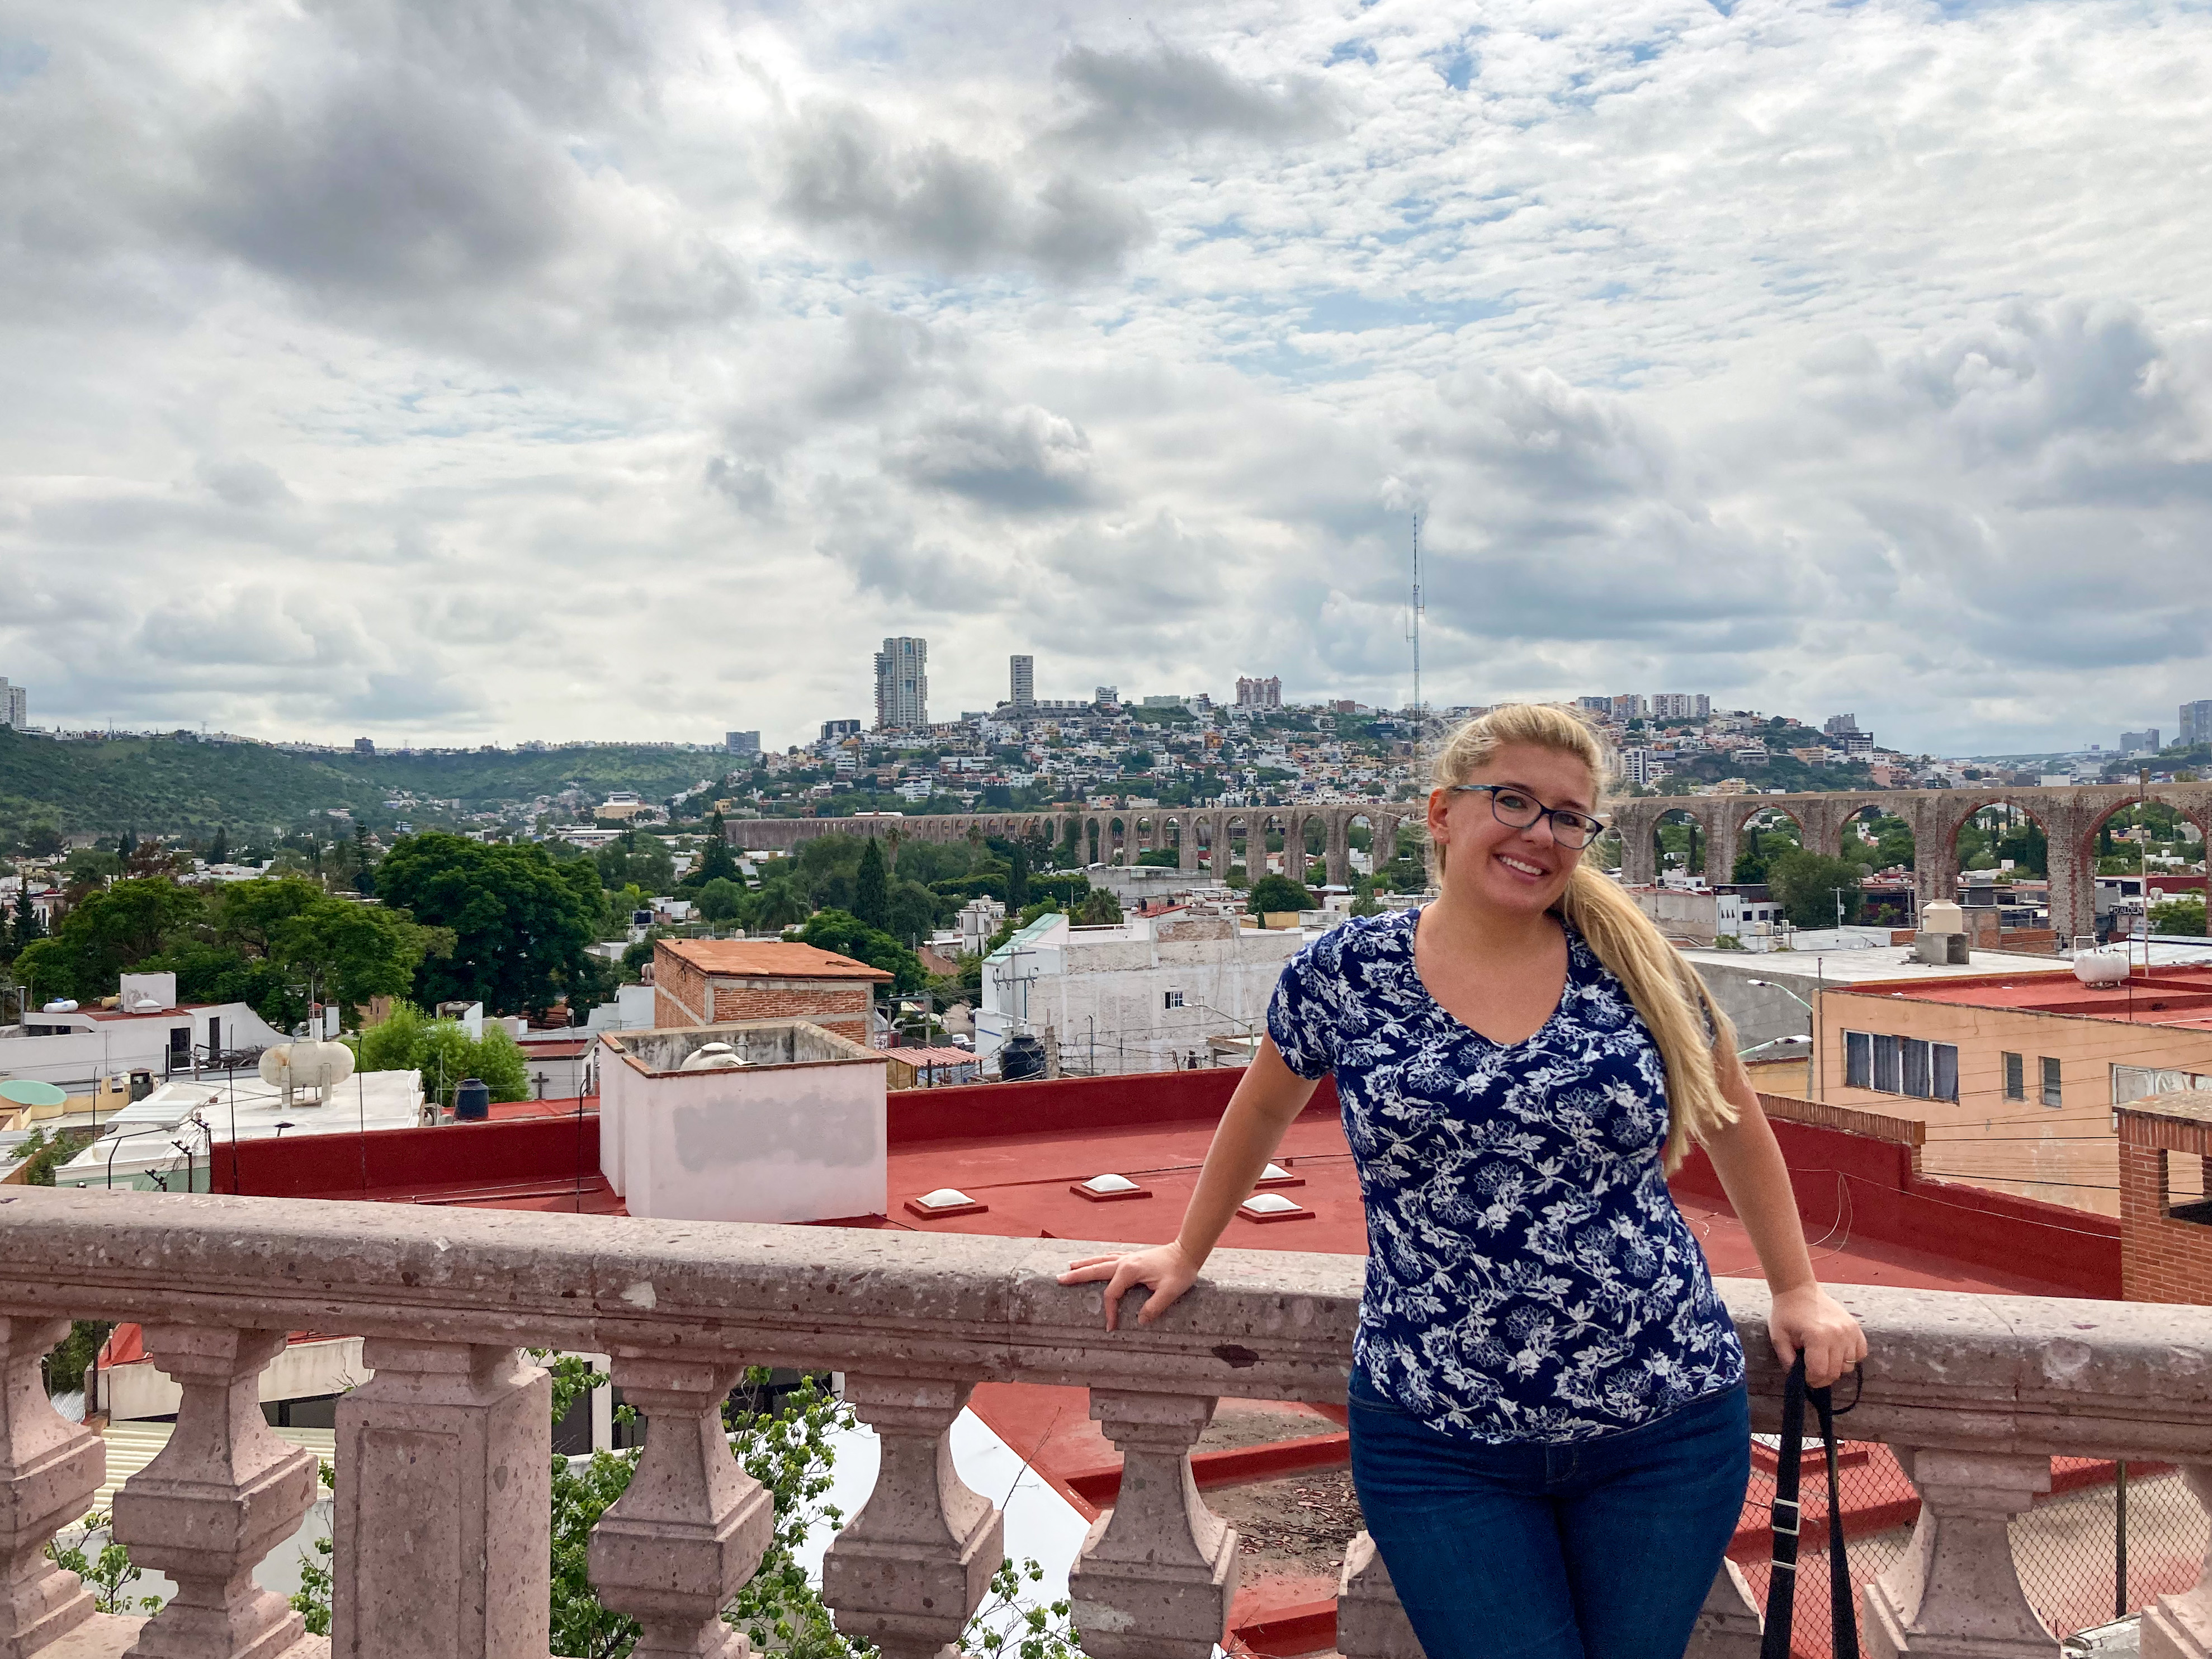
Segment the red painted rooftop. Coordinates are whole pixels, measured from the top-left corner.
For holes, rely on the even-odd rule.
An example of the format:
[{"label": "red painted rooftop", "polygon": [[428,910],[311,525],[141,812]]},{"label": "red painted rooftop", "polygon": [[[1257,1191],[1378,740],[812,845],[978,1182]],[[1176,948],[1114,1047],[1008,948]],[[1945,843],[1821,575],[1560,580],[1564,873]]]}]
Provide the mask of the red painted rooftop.
[{"label": "red painted rooftop", "polygon": [[2108,987],[2087,987],[2069,974],[1990,975],[1917,981],[1864,981],[1845,988],[1831,988],[1830,994],[1884,998],[1969,1007],[2074,1016],[2139,1024],[2212,1028],[2212,966],[2162,966],[2138,969],[2124,983]]}]

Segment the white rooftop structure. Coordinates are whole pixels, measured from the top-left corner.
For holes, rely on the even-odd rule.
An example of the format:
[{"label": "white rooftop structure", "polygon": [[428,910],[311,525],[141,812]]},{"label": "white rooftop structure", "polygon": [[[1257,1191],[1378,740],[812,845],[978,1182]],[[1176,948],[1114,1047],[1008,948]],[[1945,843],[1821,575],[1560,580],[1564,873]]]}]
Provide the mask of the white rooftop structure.
[{"label": "white rooftop structure", "polygon": [[341,1133],[420,1127],[422,1105],[421,1073],[407,1070],[356,1073],[334,1089],[326,1103],[296,1090],[288,1107],[282,1089],[249,1073],[225,1078],[171,1081],[117,1112],[100,1126],[100,1136],[55,1172],[57,1186],[208,1190],[210,1158],[234,1138],[246,1142],[290,1135]]}]

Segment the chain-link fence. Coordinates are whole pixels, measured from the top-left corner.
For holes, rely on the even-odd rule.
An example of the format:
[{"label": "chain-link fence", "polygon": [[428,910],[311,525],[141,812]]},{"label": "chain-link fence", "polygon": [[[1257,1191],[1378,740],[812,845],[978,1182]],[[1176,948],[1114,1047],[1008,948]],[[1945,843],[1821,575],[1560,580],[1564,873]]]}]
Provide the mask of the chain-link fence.
[{"label": "chain-link fence", "polygon": [[[2203,1567],[2212,1525],[2178,1472],[2162,1464],[2122,1466],[2093,1459],[2053,1458],[2051,1492],[2011,1523],[2014,1560],[2031,1607],[2059,1638],[2110,1623],[2122,1613],[2139,1612],[2156,1596],[2191,1588]],[[1854,1614],[1861,1613],[1863,1586],[1890,1568],[1908,1547],[1919,1500],[1894,1452],[1879,1443],[1844,1443],[1839,1461]],[[1803,1520],[1790,1651],[1800,1659],[1832,1659],[1827,1563],[1828,1513],[1824,1460],[1816,1442],[1808,1446],[1802,1468]],[[1770,1510],[1774,1487],[1777,1436],[1755,1437],[1753,1471],[1731,1558],[1741,1566],[1756,1603],[1763,1612],[1771,1574]]]}]

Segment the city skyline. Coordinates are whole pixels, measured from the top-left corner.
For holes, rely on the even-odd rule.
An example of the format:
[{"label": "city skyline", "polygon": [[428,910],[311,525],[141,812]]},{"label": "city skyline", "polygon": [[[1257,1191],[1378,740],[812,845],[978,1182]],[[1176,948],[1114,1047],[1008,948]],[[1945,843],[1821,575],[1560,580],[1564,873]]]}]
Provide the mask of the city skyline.
[{"label": "city skyline", "polygon": [[[1728,707],[1845,707],[1916,750],[2033,751],[2147,724],[2204,690],[2212,614],[2194,576],[2212,518],[2195,472],[2212,419],[2212,356],[2198,295],[2207,234],[2177,155],[2196,142],[2212,17],[2181,5],[1650,7],[1468,19],[1402,5],[1066,20],[985,6],[927,28],[896,13],[556,9],[519,44],[465,3],[425,13],[32,3],[12,13],[0,69],[21,205],[0,281],[12,398],[0,406],[1,656],[47,722],[329,732],[459,743],[517,731],[800,729],[826,709],[866,710],[852,642],[908,632],[933,641],[941,708],[992,706],[1013,650],[1051,664],[1040,693],[1279,674],[1288,694],[1405,701],[1410,529],[1422,513],[1428,702],[1694,683]],[[734,574],[743,626],[713,625]]]}]

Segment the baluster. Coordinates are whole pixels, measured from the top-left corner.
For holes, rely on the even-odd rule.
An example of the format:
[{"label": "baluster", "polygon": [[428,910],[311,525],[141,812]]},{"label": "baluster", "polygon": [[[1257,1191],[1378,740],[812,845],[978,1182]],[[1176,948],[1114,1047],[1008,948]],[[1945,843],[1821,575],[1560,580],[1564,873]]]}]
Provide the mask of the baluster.
[{"label": "baluster", "polygon": [[70,1329],[67,1320],[0,1316],[0,1567],[4,1569],[4,1589],[0,1589],[0,1659],[25,1659],[94,1615],[94,1600],[78,1579],[46,1559],[44,1549],[58,1529],[86,1515],[105,1473],[105,1445],[99,1435],[59,1417],[45,1392],[40,1361]]},{"label": "baluster", "polygon": [[387,1659],[395,1655],[438,1656],[438,1659],[544,1659],[550,1636],[550,1378],[513,1347],[369,1339],[363,1350],[374,1379],[341,1398],[337,1413],[340,1483],[334,1519],[332,1651],[349,1659]]},{"label": "baluster", "polygon": [[2051,1486],[2047,1457],[1899,1448],[1895,1449],[1920,1495],[1923,1508],[1911,1539],[1899,1560],[1864,1589],[1863,1631],[1866,1651],[1876,1659],[1903,1656],[1958,1656],[1964,1659],[2052,1659],[2059,1646],[2027,1602],[2013,1559],[2008,1524]]},{"label": "baluster", "polygon": [[1070,1577],[1074,1620],[1092,1659],[1209,1659],[1224,1629],[1238,1575],[1238,1534],[1201,1502],[1191,1473],[1188,1453],[1214,1413],[1215,1399],[1092,1389],[1090,1411],[1123,1455],[1118,1502],[1090,1529]]},{"label": "baluster", "polygon": [[1340,1572],[1337,1601],[1336,1648],[1344,1659],[1424,1659],[1424,1651],[1401,1606],[1382,1559],[1370,1534],[1362,1530],[1349,1543]]},{"label": "baluster", "polygon": [[131,1653],[138,1659],[273,1659],[303,1641],[304,1626],[286,1600],[253,1583],[252,1571],[274,1547],[294,1534],[317,1493],[319,1461],[311,1451],[289,1444],[267,1426],[258,1400],[261,1370],[286,1346],[284,1332],[150,1324],[144,1328],[145,1347],[155,1364],[181,1386],[182,1396],[173,1433],[153,1462],[127,1482],[114,1502],[113,1532],[140,1565],[162,1571],[178,1585],[177,1592],[146,1626]]},{"label": "baluster", "polygon": [[[2209,1553],[2198,1580],[2191,1589],[2178,1595],[2161,1595],[2144,1613],[2141,1628],[2142,1659],[2206,1659],[2212,1655],[2212,1553]],[[2181,1472],[2189,1489],[2209,1516],[2212,1514],[2212,1465],[2184,1465]]]},{"label": "baluster", "polygon": [[722,1402],[744,1369],[738,1364],[616,1356],[612,1364],[612,1381],[647,1420],[646,1443],[628,1489],[593,1528],[588,1552],[589,1576],[604,1605],[639,1620],[644,1632],[634,1651],[636,1659],[744,1659],[750,1644],[719,1615],[754,1573],[770,1541],[774,1522],[772,1497],[735,1462],[721,1418]]},{"label": "baluster", "polygon": [[957,1659],[957,1639],[986,1592],[1003,1555],[1001,1511],[961,1480],[954,1467],[949,1431],[972,1389],[972,1383],[852,1375],[847,1377],[844,1398],[878,1434],[882,1457],[873,1491],[856,1517],[841,1531],[824,1560],[824,1599],[836,1613],[839,1631],[874,1643],[891,1659]]},{"label": "baluster", "polygon": [[1698,1617],[1684,1659],[1756,1659],[1761,1649],[1763,1622],[1741,1570],[1733,1562],[1723,1559]]}]

